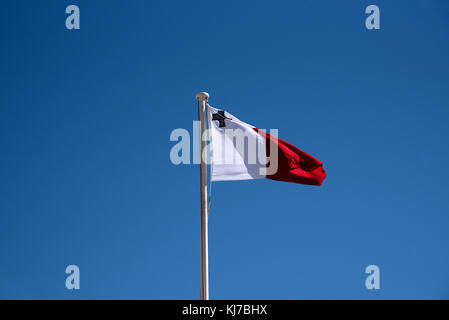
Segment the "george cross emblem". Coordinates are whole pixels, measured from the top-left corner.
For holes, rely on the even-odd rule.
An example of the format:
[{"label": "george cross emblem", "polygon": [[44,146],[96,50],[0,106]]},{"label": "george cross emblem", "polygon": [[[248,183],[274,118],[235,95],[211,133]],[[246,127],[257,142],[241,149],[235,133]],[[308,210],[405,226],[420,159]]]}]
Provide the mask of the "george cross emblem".
[{"label": "george cross emblem", "polygon": [[219,127],[225,127],[225,119],[227,119],[231,120],[231,118],[226,117],[224,113],[224,110],[218,110],[217,113],[213,114],[212,116],[212,120],[217,120],[219,123]]}]

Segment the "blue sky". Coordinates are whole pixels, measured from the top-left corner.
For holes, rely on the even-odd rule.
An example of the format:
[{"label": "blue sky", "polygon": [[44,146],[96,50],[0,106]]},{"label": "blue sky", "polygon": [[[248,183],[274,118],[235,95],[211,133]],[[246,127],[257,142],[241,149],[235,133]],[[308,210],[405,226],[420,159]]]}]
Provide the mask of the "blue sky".
[{"label": "blue sky", "polygon": [[[209,230],[210,262],[210,297],[216,299],[449,299],[449,202],[448,198],[449,72],[449,6],[446,1],[172,1],[1,1],[0,102],[0,299],[199,299],[200,262],[199,203],[199,168],[195,165],[174,166],[169,160],[171,130],[178,128],[190,129],[197,116],[196,92],[209,91],[211,105],[228,110],[242,120],[261,128],[278,128],[280,137],[323,161],[328,176],[320,188],[266,180],[214,183]],[[70,31],[65,28],[65,6],[76,3],[81,11],[81,30]],[[81,269],[81,290],[71,292],[65,288],[65,268],[74,263]],[[381,7],[381,30],[365,29],[365,8],[372,3]],[[381,290],[366,290],[364,268],[371,264],[379,265]]]}]

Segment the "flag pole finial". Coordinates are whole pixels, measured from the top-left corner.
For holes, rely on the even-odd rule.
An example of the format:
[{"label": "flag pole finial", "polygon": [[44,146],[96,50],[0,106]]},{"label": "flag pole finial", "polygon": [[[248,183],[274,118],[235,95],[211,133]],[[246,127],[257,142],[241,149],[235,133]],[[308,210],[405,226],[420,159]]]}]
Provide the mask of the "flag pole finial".
[{"label": "flag pole finial", "polygon": [[196,95],[196,99],[199,101],[208,101],[209,97],[209,94],[206,92],[201,92]]}]

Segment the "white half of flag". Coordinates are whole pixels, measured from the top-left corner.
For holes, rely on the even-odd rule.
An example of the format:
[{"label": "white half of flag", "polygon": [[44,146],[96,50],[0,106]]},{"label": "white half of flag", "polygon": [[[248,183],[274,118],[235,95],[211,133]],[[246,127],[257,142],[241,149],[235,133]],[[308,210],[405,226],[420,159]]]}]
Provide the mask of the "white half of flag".
[{"label": "white half of flag", "polygon": [[266,160],[266,139],[255,131],[253,126],[241,121],[233,115],[223,110],[219,110],[210,106],[208,106],[208,113],[210,125],[212,181],[241,180],[265,178]]}]

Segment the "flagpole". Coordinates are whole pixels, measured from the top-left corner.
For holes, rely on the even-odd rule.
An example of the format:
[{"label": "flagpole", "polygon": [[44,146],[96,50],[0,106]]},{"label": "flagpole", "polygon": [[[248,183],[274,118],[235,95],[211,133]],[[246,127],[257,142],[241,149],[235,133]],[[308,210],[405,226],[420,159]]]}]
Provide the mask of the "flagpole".
[{"label": "flagpole", "polygon": [[206,130],[207,112],[207,107],[206,107],[209,96],[209,94],[205,92],[201,92],[196,95],[196,99],[198,100],[198,116],[200,123],[199,129],[200,161],[200,177],[201,223],[201,285],[200,300],[209,300],[209,288],[208,265],[208,230],[207,185],[207,170],[206,159],[203,159],[203,151],[206,147],[206,141],[203,140],[203,135]]}]

